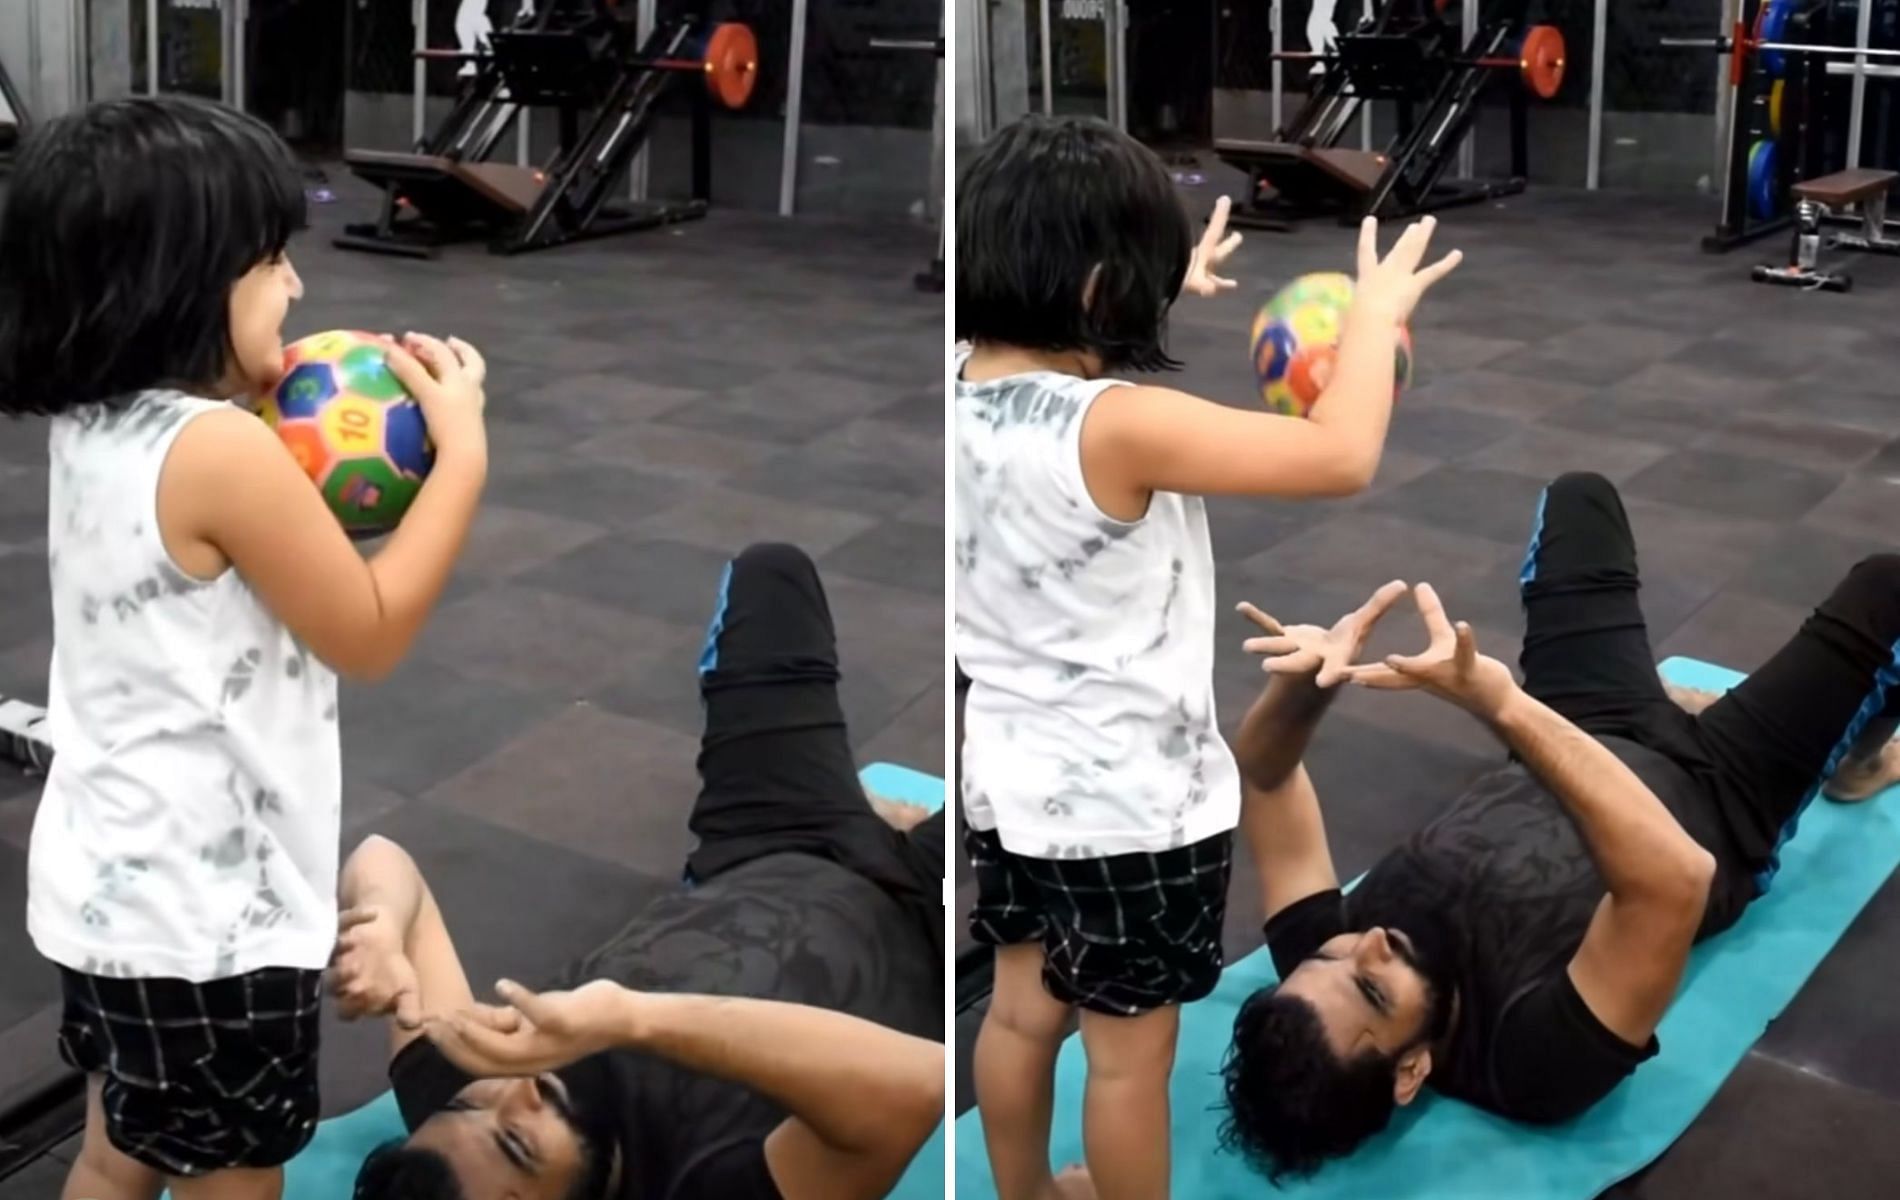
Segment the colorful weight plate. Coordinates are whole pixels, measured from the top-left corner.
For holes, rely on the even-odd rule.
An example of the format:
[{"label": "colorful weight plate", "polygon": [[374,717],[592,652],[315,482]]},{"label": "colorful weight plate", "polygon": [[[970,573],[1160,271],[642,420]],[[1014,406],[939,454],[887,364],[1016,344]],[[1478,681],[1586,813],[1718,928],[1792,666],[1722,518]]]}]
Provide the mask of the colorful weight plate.
[{"label": "colorful weight plate", "polygon": [[1751,147],[1748,162],[1748,205],[1750,214],[1758,220],[1766,220],[1773,217],[1778,207],[1779,182],[1776,143],[1768,140],[1757,140]]},{"label": "colorful weight plate", "polygon": [[[1793,7],[1793,0],[1766,0],[1758,13],[1755,34],[1756,40],[1762,42],[1781,42],[1786,34]],[[1783,76],[1786,66],[1786,59],[1783,51],[1765,50],[1761,52],[1761,61],[1770,76],[1778,79]]]}]

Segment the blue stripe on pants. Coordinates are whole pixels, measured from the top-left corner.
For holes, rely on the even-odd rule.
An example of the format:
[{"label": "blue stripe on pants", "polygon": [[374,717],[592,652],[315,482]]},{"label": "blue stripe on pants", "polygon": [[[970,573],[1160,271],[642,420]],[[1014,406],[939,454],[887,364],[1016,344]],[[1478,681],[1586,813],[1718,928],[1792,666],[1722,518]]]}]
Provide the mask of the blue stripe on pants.
[{"label": "blue stripe on pants", "polygon": [[1869,723],[1884,711],[1889,693],[1900,681],[1900,640],[1891,645],[1889,662],[1877,672],[1874,685],[1851,721],[1847,729],[1830,754],[1817,782],[1783,826],[1767,864],[1756,876],[1757,895],[1766,894],[1779,868],[1779,850],[1794,836],[1801,816],[1825,782],[1837,770],[1846,754],[1859,739]]},{"label": "blue stripe on pants", "polygon": [[1540,493],[1531,534],[1520,570],[1519,578],[1520,588],[1536,580],[1536,557],[1540,546],[1545,520],[1545,514],[1549,490],[1546,486]]},{"label": "blue stripe on pants", "polygon": [[722,574],[718,588],[714,610],[709,623],[698,666],[699,675],[703,676],[716,669],[718,662],[718,639],[723,632],[728,603],[733,564],[729,561]]}]

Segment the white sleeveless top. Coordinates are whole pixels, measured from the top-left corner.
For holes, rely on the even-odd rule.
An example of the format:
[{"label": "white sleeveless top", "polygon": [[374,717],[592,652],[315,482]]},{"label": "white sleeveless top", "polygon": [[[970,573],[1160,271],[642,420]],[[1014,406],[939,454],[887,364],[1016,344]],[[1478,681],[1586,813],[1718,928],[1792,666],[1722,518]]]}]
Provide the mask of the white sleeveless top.
[{"label": "white sleeveless top", "polygon": [[162,542],[156,515],[157,480],[175,439],[189,421],[224,405],[172,391],[149,391],[121,413],[95,407],[57,418],[51,425],[49,551],[54,633],[48,728],[55,753],[31,837],[27,925],[36,947],[52,961],[86,974],[132,978],[173,977],[199,983],[268,967],[323,968],[334,945],[340,823],[340,763],[335,674],[294,640],[232,568],[210,583],[191,579],[174,564]]},{"label": "white sleeveless top", "polygon": [[1088,494],[1080,463],[1080,431],[1090,406],[1115,381],[1087,381],[1056,373],[1031,373],[978,384],[956,383],[956,658],[971,683],[966,700],[961,780],[966,819],[977,831],[995,830],[1006,850],[1032,858],[1075,859],[1171,849],[1231,830],[1238,824],[1240,792],[1237,764],[1218,730],[1213,689],[1215,570],[1203,500],[1157,491],[1141,521],[1126,524],[1102,514]]}]

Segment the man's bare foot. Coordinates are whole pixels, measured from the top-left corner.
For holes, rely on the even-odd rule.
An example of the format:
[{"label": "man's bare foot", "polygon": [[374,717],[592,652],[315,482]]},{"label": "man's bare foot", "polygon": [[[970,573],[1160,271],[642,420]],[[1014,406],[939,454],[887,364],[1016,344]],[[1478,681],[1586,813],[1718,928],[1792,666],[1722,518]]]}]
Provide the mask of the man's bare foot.
[{"label": "man's bare foot", "polygon": [[1866,760],[1844,762],[1823,785],[1822,792],[1828,799],[1842,803],[1860,802],[1871,798],[1900,780],[1900,741],[1889,741],[1882,746],[1878,754]]},{"label": "man's bare foot", "polygon": [[1720,693],[1686,687],[1665,682],[1665,690],[1670,699],[1691,715],[1699,714],[1716,702],[1720,697]]},{"label": "man's bare foot", "polygon": [[890,800],[870,793],[868,799],[875,813],[888,824],[900,832],[909,832],[932,816],[931,810],[921,805]]},{"label": "man's bare foot", "polygon": [[1086,1166],[1074,1163],[1054,1176],[1053,1183],[1052,1200],[1096,1200],[1097,1193]]}]

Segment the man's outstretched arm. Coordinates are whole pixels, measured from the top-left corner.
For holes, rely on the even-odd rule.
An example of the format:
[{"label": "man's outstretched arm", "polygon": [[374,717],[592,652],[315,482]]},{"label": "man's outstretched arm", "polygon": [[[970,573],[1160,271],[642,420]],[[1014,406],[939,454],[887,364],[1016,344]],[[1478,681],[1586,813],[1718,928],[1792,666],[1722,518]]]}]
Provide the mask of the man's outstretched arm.
[{"label": "man's outstretched arm", "polygon": [[1266,634],[1243,643],[1248,652],[1262,655],[1269,682],[1243,719],[1234,748],[1242,779],[1242,829],[1261,879],[1266,920],[1303,899],[1339,887],[1316,792],[1303,765],[1303,757],[1320,722],[1382,615],[1405,590],[1404,582],[1394,580],[1379,588],[1363,605],[1327,628],[1303,625],[1285,626],[1249,603],[1238,610]]},{"label": "man's outstretched arm", "polygon": [[871,1200],[885,1195],[944,1116],[944,1047],[840,1012],[769,1000],[635,992],[603,980],[575,990],[537,995],[508,982],[497,990],[522,1018],[510,1025],[473,1012],[430,1023],[430,1036],[463,1069],[479,1075],[538,1074],[614,1046],[661,1056],[687,1069],[738,1082],[773,1101],[791,1115],[765,1141],[766,1166],[785,1200]]},{"label": "man's outstretched arm", "polygon": [[1524,691],[1504,664],[1479,654],[1469,625],[1452,625],[1430,585],[1420,585],[1415,594],[1431,640],[1423,655],[1389,658],[1384,666],[1355,671],[1358,682],[1375,687],[1421,687],[1455,703],[1491,725],[1528,769],[1556,796],[1579,831],[1608,891],[1567,970],[1580,996],[1602,1025],[1633,1046],[1647,1043],[1673,997],[1702,917],[1714,868],[1713,856],[1690,836],[1642,779],[1600,742]]},{"label": "man's outstretched arm", "polygon": [[1304,752],[1337,690],[1319,688],[1310,677],[1274,676],[1244,718],[1234,745],[1242,779],[1241,829],[1260,876],[1264,916],[1269,920],[1298,901],[1339,886],[1316,792],[1302,762]]},{"label": "man's outstretched arm", "polygon": [[392,1016],[390,1053],[393,1057],[422,1034],[424,1015],[458,1011],[474,1004],[472,989],[436,901],[414,860],[395,842],[372,834],[351,855],[343,868],[339,892],[342,928],[331,972],[331,983],[345,1017]]}]

